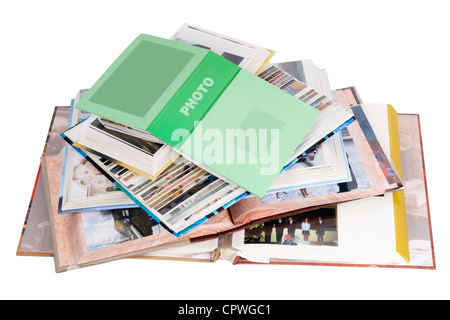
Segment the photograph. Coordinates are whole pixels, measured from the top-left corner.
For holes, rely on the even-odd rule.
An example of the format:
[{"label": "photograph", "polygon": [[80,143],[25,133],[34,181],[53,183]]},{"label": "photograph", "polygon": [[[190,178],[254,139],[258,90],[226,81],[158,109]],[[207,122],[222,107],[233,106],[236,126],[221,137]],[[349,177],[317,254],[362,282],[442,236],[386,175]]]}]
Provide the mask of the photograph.
[{"label": "photograph", "polygon": [[395,183],[402,184],[401,178],[397,172],[396,168],[391,164],[392,162],[388,158],[374,132],[370,124],[364,111],[362,106],[352,106],[352,111],[361,127],[373,152],[389,183],[393,184]]},{"label": "photograph", "polygon": [[254,243],[276,245],[304,245],[337,246],[338,242],[337,211],[335,207],[333,208],[324,208],[297,215],[285,217],[265,222],[245,229],[245,234],[244,243],[249,244]]},{"label": "photograph", "polygon": [[276,66],[280,68],[294,77],[298,80],[304,83],[306,83],[307,82],[305,74],[305,72],[302,61],[293,61],[291,62],[285,62],[277,63]]},{"label": "photograph", "polygon": [[92,251],[148,236],[158,233],[157,222],[149,216],[146,212],[139,208],[132,208],[128,209],[112,210],[85,212],[81,214],[85,239],[87,248],[87,251]]}]

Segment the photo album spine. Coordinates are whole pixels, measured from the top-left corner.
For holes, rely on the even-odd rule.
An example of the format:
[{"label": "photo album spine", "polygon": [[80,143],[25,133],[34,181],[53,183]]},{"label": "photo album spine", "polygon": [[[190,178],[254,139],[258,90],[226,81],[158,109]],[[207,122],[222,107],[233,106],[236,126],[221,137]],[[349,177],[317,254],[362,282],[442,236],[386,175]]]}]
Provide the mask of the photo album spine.
[{"label": "photo album spine", "polygon": [[[179,150],[186,139],[214,105],[215,101],[219,98],[236,76],[241,69],[236,65],[211,51],[210,50],[206,56],[159,113],[149,125],[146,131],[163,141],[175,149]],[[186,132],[188,136],[182,137],[173,134],[175,132],[182,132]]]}]

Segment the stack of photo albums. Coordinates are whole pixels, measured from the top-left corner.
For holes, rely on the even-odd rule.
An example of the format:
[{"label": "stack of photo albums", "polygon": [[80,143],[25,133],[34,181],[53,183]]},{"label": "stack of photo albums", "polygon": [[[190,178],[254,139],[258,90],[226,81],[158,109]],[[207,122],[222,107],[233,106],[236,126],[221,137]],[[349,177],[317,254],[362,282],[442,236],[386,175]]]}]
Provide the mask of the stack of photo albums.
[{"label": "stack of photo albums", "polygon": [[[81,89],[69,106],[55,107],[36,180],[16,255],[54,257],[57,273],[122,258],[160,259],[214,262],[221,259],[237,263],[256,263],[396,267],[434,269],[435,265],[419,119],[417,114],[397,114],[391,105],[362,103],[355,87],[331,90],[325,70],[317,68],[311,60],[271,63],[274,51],[185,24],[169,40],[143,35],[137,38],[90,89]],[[203,143],[217,137],[234,121],[251,145],[244,153],[249,163],[207,162],[206,155],[217,160],[218,150],[208,144],[199,147],[198,135],[203,135]],[[278,128],[279,149],[272,149],[269,142],[266,152],[277,152],[277,165],[249,161],[262,155],[251,148],[253,127],[261,131],[265,128]],[[171,59],[167,79],[148,80],[135,74],[166,67],[163,59]],[[149,51],[158,65],[141,66]],[[153,105],[149,112],[138,100],[152,101]],[[216,74],[229,75],[225,84]],[[211,101],[209,107],[201,110],[204,101]],[[185,119],[199,119],[194,126]],[[225,142],[221,147],[228,148],[231,143]]]}]

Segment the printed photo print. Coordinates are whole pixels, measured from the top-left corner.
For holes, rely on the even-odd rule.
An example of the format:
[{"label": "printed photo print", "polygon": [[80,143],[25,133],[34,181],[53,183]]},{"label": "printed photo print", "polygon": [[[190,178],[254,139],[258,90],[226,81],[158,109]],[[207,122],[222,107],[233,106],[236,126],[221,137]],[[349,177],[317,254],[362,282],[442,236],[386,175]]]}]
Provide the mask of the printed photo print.
[{"label": "printed photo print", "polygon": [[149,216],[146,212],[139,208],[132,208],[128,209],[123,209],[83,212],[82,217],[86,244],[88,252],[100,249],[159,233],[163,231],[157,222]]},{"label": "printed photo print", "polygon": [[252,226],[245,230],[244,243],[249,244],[291,245],[289,246],[305,245],[338,246],[337,215],[337,211],[336,207],[328,207],[282,218],[276,219]]}]

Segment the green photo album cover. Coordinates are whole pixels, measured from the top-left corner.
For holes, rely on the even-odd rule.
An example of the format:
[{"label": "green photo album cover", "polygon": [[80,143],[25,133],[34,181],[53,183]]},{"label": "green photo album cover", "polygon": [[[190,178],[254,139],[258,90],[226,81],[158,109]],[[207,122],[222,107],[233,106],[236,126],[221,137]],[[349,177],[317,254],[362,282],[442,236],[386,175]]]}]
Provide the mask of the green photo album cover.
[{"label": "green photo album cover", "polygon": [[218,177],[238,186],[257,196],[262,197],[283,168],[317,117],[319,111],[211,51],[202,48],[148,35],[140,34],[119,56],[77,104],[78,109],[148,132],[169,145],[181,154]]}]

